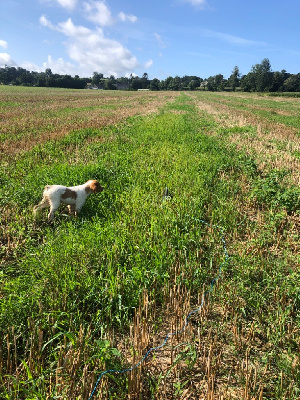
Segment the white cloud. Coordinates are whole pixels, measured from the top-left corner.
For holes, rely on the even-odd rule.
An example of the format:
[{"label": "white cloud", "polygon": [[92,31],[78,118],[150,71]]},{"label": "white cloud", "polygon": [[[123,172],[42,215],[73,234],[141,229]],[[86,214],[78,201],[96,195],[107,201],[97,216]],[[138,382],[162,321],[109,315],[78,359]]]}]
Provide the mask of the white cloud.
[{"label": "white cloud", "polygon": [[198,7],[202,7],[206,4],[206,0],[181,0],[185,3],[191,4],[193,6]]},{"label": "white cloud", "polygon": [[39,19],[40,24],[43,26],[47,27],[51,29],[55,29],[55,28],[51,23],[46,17],[45,15],[42,15]]},{"label": "white cloud", "polygon": [[151,59],[147,61],[144,65],[145,68],[150,68],[153,64],[153,60]]},{"label": "white cloud", "polygon": [[57,60],[53,60],[51,56],[52,55],[48,55],[47,62],[43,62],[43,70],[50,68],[52,71],[61,75],[73,75],[77,74],[76,67],[75,65],[69,62],[65,62],[62,58],[58,58]]},{"label": "white cloud", "polygon": [[[69,17],[68,20],[64,22],[59,23],[56,29],[67,36],[72,37],[76,37],[80,38],[82,36],[88,36],[90,35],[92,31],[90,29],[83,26],[75,26],[72,21]],[[102,29],[99,28],[97,31],[101,31],[102,33]]]},{"label": "white cloud", "polygon": [[63,7],[69,9],[74,9],[77,3],[77,0],[57,0],[58,3]]},{"label": "white cloud", "polygon": [[232,35],[205,29],[203,31],[203,35],[206,37],[216,38],[231,44],[244,45],[261,45],[265,46],[267,44],[264,42],[254,41],[246,39]]},{"label": "white cloud", "polygon": [[161,48],[166,48],[167,46],[166,42],[164,41],[158,33],[154,33],[154,37],[155,37],[158,43]]},{"label": "white cloud", "polygon": [[[72,10],[76,7],[77,3],[77,0],[56,0],[57,3],[64,8],[69,9],[67,10]],[[52,0],[48,0],[46,1],[50,1]]]},{"label": "white cloud", "polygon": [[27,70],[28,71],[42,72],[46,69],[44,68],[43,68],[31,62],[27,61],[21,63],[21,67]]},{"label": "white cloud", "polygon": [[104,1],[95,1],[91,0],[87,2],[82,3],[84,4],[83,5],[85,13],[87,19],[95,23],[96,25],[107,26],[112,24],[114,20],[113,19],[111,13],[109,9],[106,5]]},{"label": "white cloud", "polygon": [[[99,28],[92,30],[83,26],[75,26],[70,17],[67,21],[62,22],[55,26],[44,17],[40,21],[42,25],[60,32],[68,38],[66,45],[67,51],[70,59],[77,63],[80,71],[84,74],[89,76],[95,71],[101,72],[105,75],[112,75],[119,76],[127,73],[131,73],[135,68],[140,67],[138,61],[127,48],[117,41],[105,37],[103,30]],[[67,66],[69,71],[74,66],[65,62],[60,58],[55,64],[55,68],[63,68]],[[53,60],[48,58],[49,66]]]},{"label": "white cloud", "polygon": [[131,14],[125,14],[124,12],[120,12],[118,15],[119,19],[124,22],[127,22],[128,21],[133,23],[137,21],[137,17]]},{"label": "white cloud", "polygon": [[4,65],[11,66],[16,66],[17,64],[12,60],[11,56],[7,53],[0,53],[0,67],[2,68],[6,66]]},{"label": "white cloud", "polygon": [[8,47],[8,43],[5,41],[0,39],[0,47],[2,47],[6,49]]}]

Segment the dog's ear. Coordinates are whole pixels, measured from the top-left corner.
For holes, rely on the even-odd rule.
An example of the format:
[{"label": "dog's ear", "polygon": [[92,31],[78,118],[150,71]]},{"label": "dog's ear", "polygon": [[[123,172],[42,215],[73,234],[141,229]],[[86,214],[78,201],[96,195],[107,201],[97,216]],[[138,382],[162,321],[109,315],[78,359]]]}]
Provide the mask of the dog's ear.
[{"label": "dog's ear", "polygon": [[90,187],[93,191],[94,193],[98,193],[104,190],[103,189],[103,188],[97,180],[92,180],[90,186]]}]

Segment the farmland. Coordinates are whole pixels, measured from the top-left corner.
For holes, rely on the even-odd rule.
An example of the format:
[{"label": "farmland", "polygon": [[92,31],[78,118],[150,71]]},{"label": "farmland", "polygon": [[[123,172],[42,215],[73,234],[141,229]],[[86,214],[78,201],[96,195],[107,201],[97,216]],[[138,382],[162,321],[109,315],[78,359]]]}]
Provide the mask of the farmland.
[{"label": "farmland", "polygon": [[[89,399],[100,373],[107,370],[124,370],[139,362],[148,349],[161,345],[168,333],[180,330],[188,313],[198,308],[213,279],[219,277],[200,310],[192,315],[186,328],[179,334],[172,335],[163,347],[151,353],[141,365],[127,373],[107,373],[101,378],[94,395],[94,399],[298,399],[300,395],[300,274],[299,270],[300,192],[300,99],[262,96],[257,94],[209,92],[128,92],[49,89],[0,86],[0,147],[1,151],[0,180],[0,398],[8,399]],[[57,183],[69,186],[83,183],[89,179],[98,179],[104,187],[104,192],[89,197],[78,218],[70,218],[62,207],[52,224],[48,224],[46,209],[34,219],[31,209],[40,201],[44,185]],[[225,260],[220,231],[222,227],[229,259]],[[163,199],[164,187],[169,189],[171,198]]]}]

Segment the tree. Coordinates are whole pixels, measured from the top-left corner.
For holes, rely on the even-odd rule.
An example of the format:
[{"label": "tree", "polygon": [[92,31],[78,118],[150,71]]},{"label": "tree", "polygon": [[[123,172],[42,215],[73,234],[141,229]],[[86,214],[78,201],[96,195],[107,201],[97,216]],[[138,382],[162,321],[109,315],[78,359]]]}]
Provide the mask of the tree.
[{"label": "tree", "polygon": [[141,80],[141,85],[142,87],[140,88],[144,89],[148,89],[149,87],[149,85],[148,74],[145,72],[142,77]]},{"label": "tree", "polygon": [[93,73],[92,84],[95,85],[101,84],[100,83],[103,78],[104,77],[102,73],[94,72]]},{"label": "tree", "polygon": [[160,81],[156,78],[154,78],[150,83],[150,90],[155,91],[157,91],[161,88],[159,87]]},{"label": "tree", "polygon": [[252,67],[251,73],[253,73],[255,78],[255,90],[261,92],[270,90],[272,83],[272,77],[271,66],[270,62],[268,58],[264,58],[260,64],[257,64]]},{"label": "tree", "polygon": [[141,78],[133,74],[128,78],[116,78],[112,75],[108,78],[104,78],[102,73],[94,72],[92,78],[81,78],[77,75],[74,76],[54,74],[49,67],[43,72],[28,71],[24,68],[6,66],[0,69],[0,84],[6,84],[36,86],[59,87],[73,88],[80,89],[86,87],[86,84],[91,82],[100,88],[104,88],[112,90],[134,90],[150,88],[152,90],[194,90],[200,87],[205,90],[215,91],[230,90],[234,90],[238,87],[244,91],[270,91],[274,92],[283,91],[297,92],[300,91],[300,74],[289,74],[285,70],[272,72],[269,59],[265,58],[260,64],[255,64],[247,75],[240,77],[239,69],[236,65],[227,81],[222,74],[211,76],[204,81],[197,76],[171,76],[161,81],[156,78],[150,81],[146,71]]},{"label": "tree", "polygon": [[220,91],[224,90],[225,85],[226,81],[224,78],[225,77],[221,74],[219,74],[215,76],[216,86],[218,91]]},{"label": "tree", "polygon": [[280,72],[277,71],[273,73],[272,82],[271,86],[269,90],[272,92],[274,92],[283,91],[283,87],[285,80],[291,75],[284,70],[283,70]]},{"label": "tree", "polygon": [[105,85],[104,85],[106,90],[116,90],[115,81],[115,79],[105,79]]},{"label": "tree", "polygon": [[137,90],[142,88],[142,85],[141,78],[140,78],[137,76],[132,76],[131,79],[131,89],[133,90]]},{"label": "tree", "polygon": [[226,82],[223,75],[221,74],[217,74],[219,75],[211,76],[207,79],[207,84],[206,86],[208,91],[220,91],[224,90]]},{"label": "tree", "polygon": [[49,68],[48,67],[45,71],[45,74],[47,78],[50,77],[54,76],[53,75],[52,70]]},{"label": "tree", "polygon": [[55,86],[54,81],[54,76],[50,68],[47,68],[45,71],[45,84],[47,87],[51,87]]},{"label": "tree", "polygon": [[239,67],[237,66],[235,66],[228,80],[228,84],[232,89],[234,92],[238,86],[239,88],[240,82],[240,76]]},{"label": "tree", "polygon": [[255,75],[251,72],[250,72],[246,75],[245,75],[242,77],[240,82],[241,88],[243,91],[248,92],[254,91],[256,90]]},{"label": "tree", "polygon": [[175,76],[175,77],[172,81],[171,90],[177,91],[181,89],[181,80],[179,76]]},{"label": "tree", "polygon": [[284,91],[291,92],[296,92],[300,91],[300,74],[296,74],[298,75],[292,75],[288,78],[285,81],[283,87]]},{"label": "tree", "polygon": [[189,82],[189,85],[188,86],[191,91],[195,90],[198,86],[199,88],[199,82],[197,80],[193,79]]}]

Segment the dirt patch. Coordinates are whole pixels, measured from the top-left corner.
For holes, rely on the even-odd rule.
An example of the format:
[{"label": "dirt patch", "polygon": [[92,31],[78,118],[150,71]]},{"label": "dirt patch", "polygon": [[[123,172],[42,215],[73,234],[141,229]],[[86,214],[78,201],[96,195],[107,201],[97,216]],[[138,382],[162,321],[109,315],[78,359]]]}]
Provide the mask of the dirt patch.
[{"label": "dirt patch", "polygon": [[14,104],[13,108],[9,106],[0,108],[2,119],[0,139],[0,150],[3,154],[12,155],[29,150],[37,144],[43,143],[49,140],[58,139],[74,131],[87,128],[98,129],[104,126],[116,124],[130,116],[139,115],[146,115],[157,111],[166,103],[172,101],[178,96],[180,92],[149,92],[145,93],[137,92],[104,92],[83,90],[79,91],[69,90],[39,90],[39,88],[32,88],[27,91],[20,91],[20,93],[6,94],[0,93],[0,104]]}]

